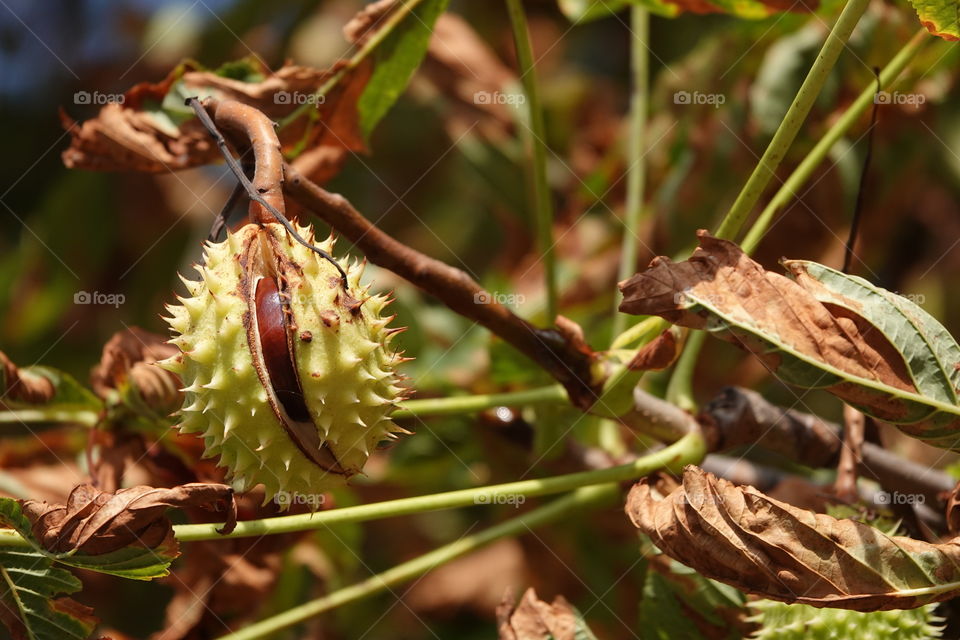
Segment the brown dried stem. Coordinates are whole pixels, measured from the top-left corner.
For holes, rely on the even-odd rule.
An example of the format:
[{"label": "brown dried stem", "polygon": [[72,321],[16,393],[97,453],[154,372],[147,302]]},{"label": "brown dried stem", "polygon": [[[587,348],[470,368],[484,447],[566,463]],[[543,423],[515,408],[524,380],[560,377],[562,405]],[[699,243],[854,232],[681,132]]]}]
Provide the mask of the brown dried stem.
[{"label": "brown dried stem", "polygon": [[[817,468],[830,468],[838,463],[843,444],[839,434],[841,430],[839,425],[824,421],[812,415],[776,406],[755,391],[730,386],[706,405],[698,418],[711,451],[728,450],[735,447],[756,445],[766,450],[777,453],[794,462]],[[883,487],[905,493],[916,493],[924,495],[926,503],[940,509],[944,503],[944,494],[952,489],[955,483],[947,473],[905,459],[871,442],[863,442],[857,469],[861,475],[879,482]]]},{"label": "brown dried stem", "polygon": [[[700,429],[706,439],[709,452],[721,452],[743,447],[756,447],[777,454],[790,461],[814,468],[832,468],[838,464],[843,446],[841,427],[812,415],[774,405],[754,391],[736,387],[728,387],[706,405],[697,418],[664,400],[639,389],[634,389],[634,409],[620,418],[621,422],[632,429],[666,442],[675,442],[693,429]],[[877,482],[887,489],[901,492],[922,494],[933,509],[941,511],[945,503],[945,494],[951,491],[955,483],[947,473],[907,460],[868,441],[863,443],[856,461],[856,469],[860,474]]]},{"label": "brown dried stem", "polygon": [[[255,170],[252,183],[263,199],[281,213],[286,212],[282,190],[283,176],[283,160],[279,139],[276,132],[274,123],[264,114],[254,107],[235,101],[221,101],[214,98],[206,98],[202,104],[218,127],[222,130],[234,147],[243,156],[247,150],[252,149],[255,160]],[[251,221],[263,224],[276,221],[274,215],[258,202],[251,199],[249,213]]]},{"label": "brown dried stem", "polygon": [[567,390],[573,403],[585,410],[596,401],[598,391],[590,375],[591,355],[586,347],[558,330],[536,328],[499,303],[474,280],[461,270],[419,252],[389,236],[365,218],[342,196],[328,192],[296,171],[291,165],[284,164],[286,179],[283,184],[287,194],[307,209],[321,218],[363,252],[371,262],[392,271],[441,301],[454,311],[482,325],[529,357],[556,378]]}]

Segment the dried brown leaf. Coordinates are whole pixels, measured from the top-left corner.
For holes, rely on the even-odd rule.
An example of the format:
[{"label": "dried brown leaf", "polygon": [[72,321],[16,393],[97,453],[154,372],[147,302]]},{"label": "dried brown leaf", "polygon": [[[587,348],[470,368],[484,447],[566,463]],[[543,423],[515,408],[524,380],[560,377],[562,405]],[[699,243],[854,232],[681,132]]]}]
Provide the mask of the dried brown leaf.
[{"label": "dried brown leaf", "polygon": [[557,640],[575,640],[578,626],[578,616],[567,600],[562,595],[558,595],[551,604],[538,599],[532,586],[515,606],[508,595],[497,609],[499,640],[543,640],[548,637]]},{"label": "dried brown leaf", "polygon": [[483,616],[490,615],[499,605],[506,590],[514,585],[527,583],[529,577],[527,563],[522,546],[514,539],[505,539],[442,566],[431,572],[413,586],[404,598],[404,602],[416,613],[461,613],[466,609]]},{"label": "dried brown leaf", "polygon": [[177,347],[167,343],[166,337],[135,327],[131,327],[123,331],[116,333],[104,346],[99,364],[91,372],[92,387],[99,396],[105,398],[113,390],[132,387],[150,408],[165,410],[169,414],[182,404],[181,382],[178,376],[152,364],[178,353]]},{"label": "dried brown leaf", "polygon": [[638,351],[634,357],[627,365],[629,369],[642,371],[663,369],[671,365],[678,356],[680,344],[673,329],[668,329]]},{"label": "dried brown leaf", "polygon": [[646,480],[634,486],[627,499],[626,512],[634,524],[650,537],[663,552],[708,577],[730,584],[744,591],[784,602],[866,611],[911,608],[953,597],[960,588],[960,541],[934,544],[899,536],[889,536],[865,524],[803,510],[770,498],[752,487],[738,487],[691,465],[684,470],[682,487],[663,497]]},{"label": "dried brown leaf", "polygon": [[[855,319],[836,315],[798,283],[782,275],[764,270],[762,266],[752,260],[734,243],[713,237],[702,231],[698,233],[701,245],[687,261],[675,263],[664,257],[655,258],[649,269],[619,284],[624,296],[620,309],[626,313],[661,316],[672,323],[697,329],[709,329],[711,319],[708,315],[694,312],[685,302],[685,295],[705,299],[735,322],[775,336],[798,352],[850,374],[909,391],[915,390],[907,368],[881,332],[869,330]],[[780,354],[742,334],[722,336],[749,349],[775,369],[779,366]]]},{"label": "dried brown leaf", "polygon": [[[284,151],[299,147],[303,152],[294,165],[308,178],[323,183],[338,171],[348,151],[364,151],[366,147],[360,128],[357,103],[372,73],[372,62],[368,59],[352,66],[345,60],[340,60],[327,69],[317,69],[288,63],[273,72],[256,60],[243,61],[265,78],[258,82],[248,82],[198,68],[195,63],[185,62],[160,82],[138,84],[125,93],[122,100],[105,105],[96,117],[79,124],[61,110],[61,122],[71,137],[71,146],[61,154],[67,168],[113,171],[137,171],[157,173],[208,164],[220,160],[220,153],[201,124],[193,117],[176,124],[159,108],[167,94],[180,82],[179,93],[186,95],[212,95],[222,100],[238,101],[255,107],[274,120],[282,120],[301,107],[302,101],[290,97],[314,94],[337,73],[343,74],[317,107],[317,124],[310,127],[307,113],[278,131]],[[353,44],[360,45],[382,21],[377,18],[384,9],[379,3],[362,10],[344,31]]]},{"label": "dried brown leaf", "polygon": [[56,391],[54,385],[49,379],[21,370],[0,350],[0,406],[4,406],[1,399],[5,398],[11,401],[17,401],[32,404],[39,404],[44,403],[52,399]]},{"label": "dried brown leaf", "polygon": [[710,331],[714,336],[733,342],[756,354],[782,381],[805,388],[824,388],[869,416],[895,424],[905,432],[942,448],[960,447],[960,406],[957,402],[958,369],[960,347],[943,326],[913,302],[860,279],[812,262],[785,261],[793,279],[763,269],[732,243],[699,232],[701,245],[688,260],[677,264],[664,257],[655,259],[647,270],[619,284],[625,297],[620,309],[629,313],[658,315],[678,325]]},{"label": "dried brown leaf", "polygon": [[373,33],[380,22],[398,5],[397,0],[379,0],[369,4],[359,11],[343,28],[344,37],[349,41],[356,44],[363,44],[369,36]]},{"label": "dried brown leaf", "polygon": [[[61,121],[71,136],[71,146],[62,153],[63,163],[69,168],[111,171],[138,171],[156,173],[208,164],[220,159],[220,153],[196,118],[174,125],[155,111],[175,82],[181,81],[187,94],[214,95],[219,98],[239,101],[256,107],[273,119],[282,119],[301,105],[288,97],[294,95],[308,95],[318,90],[337,68],[322,70],[288,64],[274,72],[264,68],[260,72],[267,77],[261,82],[246,82],[196,68],[186,62],[160,82],[138,84],[125,93],[123,101],[105,105],[96,117],[79,124],[61,111]],[[324,126],[317,128],[308,141],[308,148],[327,144],[339,149],[363,150],[362,141],[357,131],[356,110],[344,108],[353,103],[340,97],[361,90],[367,79],[362,70],[357,70],[330,92],[319,111]],[[296,122],[280,130],[281,144],[288,149],[301,141],[305,130],[305,122]]]},{"label": "dried brown leaf", "polygon": [[950,493],[947,499],[946,512],[946,522],[950,533],[955,536],[960,535],[960,483],[959,481]]},{"label": "dried brown leaf", "polygon": [[58,553],[78,550],[90,555],[106,554],[131,545],[153,548],[165,542],[172,533],[172,525],[166,515],[167,508],[218,507],[226,511],[226,523],[222,531],[230,532],[236,524],[236,509],[232,490],[228,485],[193,483],[171,488],[157,488],[141,486],[122,489],[114,493],[99,490],[91,485],[78,485],[71,493],[65,505],[53,504],[35,500],[21,501],[22,511],[31,523],[34,536],[47,550]]},{"label": "dried brown leaf", "polygon": [[[299,541],[310,536],[309,531],[252,538],[235,538],[195,542],[185,545],[181,559],[172,568],[171,576],[164,579],[175,593],[167,606],[163,630],[152,635],[150,640],[194,640],[219,636],[225,622],[233,628],[241,628],[245,622],[255,618],[266,603],[284,566],[283,556]],[[243,520],[267,518],[279,515],[276,502],[263,500],[262,491],[253,491],[237,497],[238,510]]]}]

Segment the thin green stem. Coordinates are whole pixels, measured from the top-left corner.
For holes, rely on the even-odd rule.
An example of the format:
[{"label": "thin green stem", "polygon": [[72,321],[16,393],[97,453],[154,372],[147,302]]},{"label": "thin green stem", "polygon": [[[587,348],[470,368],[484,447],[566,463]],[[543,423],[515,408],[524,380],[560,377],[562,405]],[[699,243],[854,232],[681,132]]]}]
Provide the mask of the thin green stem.
[{"label": "thin green stem", "polygon": [[624,349],[637,342],[646,342],[655,335],[660,333],[670,324],[658,317],[647,317],[621,333],[617,335],[611,344],[610,351]]},{"label": "thin green stem", "polygon": [[546,404],[561,404],[570,402],[564,386],[558,384],[533,389],[511,392],[413,400],[408,400],[402,403],[399,409],[392,414],[392,418],[399,419],[413,417],[420,417],[454,415],[474,413],[500,406],[528,406]]},{"label": "thin green stem", "polygon": [[[617,280],[625,280],[634,274],[638,257],[639,227],[643,216],[646,175],[644,157],[646,142],[646,125],[649,107],[649,12],[638,3],[631,8],[631,29],[633,36],[631,48],[631,62],[633,77],[633,86],[630,111],[630,130],[627,149],[627,186],[621,256]],[[622,333],[628,318],[615,307],[613,319],[613,336]],[[618,306],[620,296],[616,296]]]},{"label": "thin green stem", "polygon": [[663,468],[678,470],[685,464],[698,462],[705,454],[705,445],[700,433],[691,433],[675,443],[627,464],[604,469],[447,492],[329,510],[310,514],[299,514],[240,522],[232,533],[225,535],[217,533],[218,524],[191,524],[175,526],[176,538],[181,542],[257,536],[312,530],[336,524],[359,522],[424,512],[482,504],[496,504],[505,497],[518,496],[532,497],[567,492],[584,486],[630,480]]},{"label": "thin green stem", "polygon": [[667,401],[686,411],[695,411],[696,405],[692,384],[695,368],[703,345],[708,334],[704,331],[696,331],[690,335],[676,364],[667,386],[665,397]]},{"label": "thin green stem", "polygon": [[590,409],[590,413],[597,416],[613,419],[633,410],[633,390],[639,383],[645,373],[643,370],[632,370],[625,364],[620,364],[608,375],[599,398]]},{"label": "thin green stem", "polygon": [[[775,215],[795,197],[801,186],[809,180],[814,171],[827,156],[833,147],[873,104],[876,92],[876,83],[871,83],[846,110],[806,156],[782,185],[759,216],[747,234],[742,244],[743,250],[749,254],[754,251],[768,229]],[[927,42],[932,41],[926,28],[921,28],[895,56],[880,73],[880,86],[884,89],[890,89],[896,82],[898,78]]]},{"label": "thin green stem", "polygon": [[786,154],[806,118],[852,32],[869,4],[869,0],[848,0],[827,38],[793,101],[759,162],[729,211],[721,223],[715,235],[725,239],[734,239],[753,210]]},{"label": "thin green stem", "polygon": [[[822,89],[841,52],[868,5],[870,0],[848,0],[826,39],[818,55],[763,155],[729,211],[721,222],[715,234],[718,238],[735,239],[765,190],[785,156]],[[697,331],[687,342],[668,384],[667,399],[688,410],[694,410],[696,406],[692,389],[692,378],[697,360],[705,340],[705,334]]]},{"label": "thin green stem", "polygon": [[100,417],[96,411],[86,410],[75,410],[52,407],[38,407],[34,408],[0,411],[0,423],[27,423],[25,424],[44,422],[67,423],[76,423],[94,427]]},{"label": "thin green stem", "polygon": [[315,111],[320,98],[325,97],[329,91],[341,81],[343,77],[354,69],[373,53],[392,32],[394,28],[408,16],[423,0],[407,0],[391,13],[364,43],[361,48],[316,91],[314,95],[317,99],[303,104],[279,121],[278,125],[281,129],[302,116]]},{"label": "thin green stem", "polygon": [[560,520],[581,509],[612,504],[618,495],[618,487],[615,483],[597,486],[584,487],[551,503],[493,526],[476,534],[469,535],[357,583],[248,626],[242,630],[222,636],[219,640],[255,640],[285,629],[340,606],[384,591],[415,578],[441,565],[499,539],[519,535],[539,526]]},{"label": "thin green stem", "polygon": [[547,178],[547,147],[542,106],[540,100],[531,40],[521,0],[506,0],[528,109],[529,126],[527,130],[527,142],[530,149],[533,179],[536,226],[539,250],[544,266],[547,297],[546,309],[548,322],[553,323],[557,313],[557,289],[556,260],[552,230],[554,214],[552,201]]}]

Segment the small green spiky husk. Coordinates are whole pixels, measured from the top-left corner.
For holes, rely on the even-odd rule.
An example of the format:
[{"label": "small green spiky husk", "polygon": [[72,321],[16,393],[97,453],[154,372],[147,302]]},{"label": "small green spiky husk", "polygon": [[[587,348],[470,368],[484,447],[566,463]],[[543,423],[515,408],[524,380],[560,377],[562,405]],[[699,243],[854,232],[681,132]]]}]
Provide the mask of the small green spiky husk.
[{"label": "small green spiky husk", "polygon": [[758,612],[746,620],[762,625],[749,637],[759,640],[826,640],[830,639],[869,640],[933,640],[941,638],[943,627],[938,625],[944,620],[934,614],[936,603],[914,609],[865,612],[827,608],[819,608],[802,604],[789,604],[768,600],[756,600],[747,605]]},{"label": "small green spiky husk", "polygon": [[[158,364],[182,377],[185,395],[179,428],[183,432],[203,435],[206,457],[217,456],[237,489],[243,491],[259,483],[264,486],[267,501],[279,492],[312,496],[344,484],[346,478],[360,472],[374,447],[403,431],[388,418],[404,393],[396,367],[403,358],[388,345],[394,332],[386,327],[391,319],[380,315],[388,301],[384,295],[372,295],[359,283],[365,264],[353,262],[346,269],[350,292],[345,297],[336,268],[320,256],[292,240],[280,224],[246,225],[220,243],[206,243],[203,264],[195,266],[201,277],[198,281],[183,279],[190,295],[178,298],[181,304],[168,306],[168,322],[176,336],[171,341],[182,353]],[[290,310],[296,324],[295,361],[305,401],[319,434],[346,473],[329,472],[307,458],[286,431],[268,401],[268,395],[255,366],[247,331],[251,318],[249,265],[242,260],[252,243],[285,253],[275,261],[288,284]],[[312,227],[297,227],[300,235],[315,244]],[[333,252],[333,238],[317,245],[329,254]],[[360,306],[350,312],[345,305],[345,298]],[[267,262],[276,257],[267,252]]]}]

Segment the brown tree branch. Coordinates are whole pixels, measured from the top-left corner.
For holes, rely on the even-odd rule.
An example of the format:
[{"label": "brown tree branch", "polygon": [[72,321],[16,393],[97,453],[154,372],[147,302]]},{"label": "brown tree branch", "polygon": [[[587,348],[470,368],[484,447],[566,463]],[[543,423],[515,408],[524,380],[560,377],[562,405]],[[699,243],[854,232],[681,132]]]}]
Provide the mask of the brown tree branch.
[{"label": "brown tree branch", "polygon": [[465,272],[417,251],[389,236],[365,218],[341,195],[328,192],[302,175],[289,164],[284,164],[284,191],[303,207],[321,218],[364,253],[368,260],[399,275],[429,294],[437,298],[457,313],[482,325],[529,357],[548,372],[566,388],[573,403],[585,411],[597,400],[599,390],[591,376],[592,352],[569,331],[536,328],[499,303]]},{"label": "brown tree branch", "polygon": [[[811,468],[832,468],[837,465],[843,446],[840,426],[801,412],[776,406],[754,391],[736,387],[728,387],[706,405],[696,418],[672,404],[637,388],[634,392],[634,410],[619,419],[626,426],[666,442],[676,441],[691,430],[699,428],[707,440],[709,452],[722,452],[741,447],[755,446]],[[924,495],[925,504],[942,513],[946,495],[956,484],[950,475],[903,458],[871,442],[864,442],[856,466],[860,474],[879,483],[887,490]]]},{"label": "brown tree branch", "polygon": [[[837,465],[843,445],[840,426],[791,409],[785,409],[772,404],[755,391],[736,387],[728,387],[706,405],[698,418],[712,450],[727,450],[738,446],[755,445],[807,466],[829,468]],[[950,475],[903,458],[871,442],[863,442],[857,468],[860,474],[878,482],[887,489],[905,493],[923,494],[927,504],[940,510],[945,505],[944,494],[951,491],[956,484]]]},{"label": "brown tree branch", "polygon": [[[283,161],[280,144],[273,122],[264,114],[254,107],[233,100],[221,101],[210,97],[201,102],[219,129],[223,131],[231,143],[241,156],[249,149],[253,150],[255,161],[255,171],[252,181],[253,185],[264,200],[282,214],[286,211],[282,191],[283,175]],[[260,203],[251,199],[249,212],[251,221],[263,224],[276,221],[274,215]]]}]

